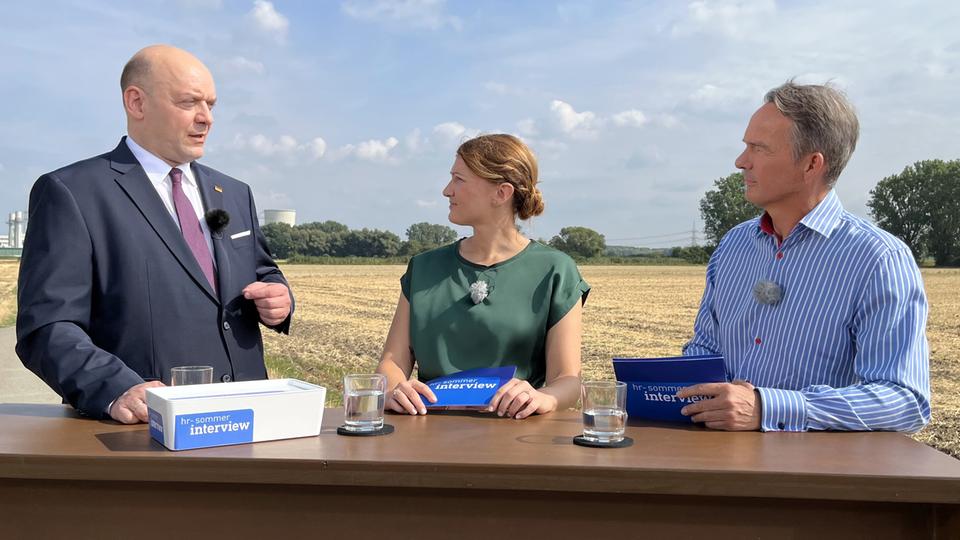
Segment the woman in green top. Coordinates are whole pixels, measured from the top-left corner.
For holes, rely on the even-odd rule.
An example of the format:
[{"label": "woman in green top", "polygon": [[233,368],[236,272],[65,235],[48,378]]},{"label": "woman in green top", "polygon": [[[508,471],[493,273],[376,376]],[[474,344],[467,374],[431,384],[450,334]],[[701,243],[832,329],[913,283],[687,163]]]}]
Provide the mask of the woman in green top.
[{"label": "woman in green top", "polygon": [[[575,405],[579,392],[582,305],[590,291],[570,256],[524,237],[516,226],[517,219],[524,220],[542,213],[544,204],[537,183],[537,163],[531,151],[516,137],[501,134],[477,137],[461,144],[443,195],[449,199],[449,220],[455,224],[473,227],[474,235],[457,242],[413,257],[401,281],[402,291],[377,372],[387,376],[386,409],[409,414],[426,414],[424,399],[434,403],[436,397],[424,382],[436,377],[478,367],[517,366],[516,376],[493,395],[488,411],[521,419],[535,413],[542,414]],[[415,363],[420,380],[410,378]]]}]

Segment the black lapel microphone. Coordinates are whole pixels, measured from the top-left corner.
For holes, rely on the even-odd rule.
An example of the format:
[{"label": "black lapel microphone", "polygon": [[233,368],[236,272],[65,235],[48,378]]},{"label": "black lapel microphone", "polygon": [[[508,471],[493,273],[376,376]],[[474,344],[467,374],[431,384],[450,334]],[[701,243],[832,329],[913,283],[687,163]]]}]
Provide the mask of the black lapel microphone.
[{"label": "black lapel microphone", "polygon": [[205,213],[205,220],[212,235],[218,239],[222,238],[222,233],[229,223],[230,217],[226,211],[222,209],[211,209]]}]

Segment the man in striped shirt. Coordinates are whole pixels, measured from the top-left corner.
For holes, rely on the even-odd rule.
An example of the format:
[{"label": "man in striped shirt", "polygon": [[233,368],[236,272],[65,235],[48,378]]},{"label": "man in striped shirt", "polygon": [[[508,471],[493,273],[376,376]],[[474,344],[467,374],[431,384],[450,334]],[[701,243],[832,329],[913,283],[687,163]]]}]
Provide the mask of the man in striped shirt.
[{"label": "man in striped shirt", "polygon": [[684,407],[684,414],[714,429],[780,431],[831,430],[891,430],[912,432],[921,429],[930,419],[928,346],[925,335],[927,305],[921,276],[908,247],[896,237],[845,211],[832,188],[855,147],[860,127],[854,111],[842,93],[829,86],[797,85],[791,81],[766,93],[764,105],[752,116],[743,139],[746,147],[735,163],[743,172],[747,200],[764,210],[764,215],[736,226],[723,237],[708,264],[705,290],[691,340],[684,346],[684,355],[723,354],[730,383],[701,384],[682,389],[678,397],[703,396],[707,398]]}]

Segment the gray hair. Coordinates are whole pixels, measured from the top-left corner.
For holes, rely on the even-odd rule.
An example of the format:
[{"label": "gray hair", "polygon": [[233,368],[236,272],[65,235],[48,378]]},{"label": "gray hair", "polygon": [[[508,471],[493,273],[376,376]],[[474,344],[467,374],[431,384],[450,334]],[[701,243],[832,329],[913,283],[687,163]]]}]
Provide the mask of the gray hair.
[{"label": "gray hair", "polygon": [[144,89],[147,85],[152,66],[150,61],[145,54],[139,53],[131,58],[124,67],[121,76],[120,82],[121,90],[125,91],[127,87],[133,85]]},{"label": "gray hair", "polygon": [[797,85],[791,79],[782,85],[771,90],[764,97],[765,103],[773,103],[782,114],[793,121],[793,147],[794,159],[798,162],[806,153],[821,152],[825,160],[826,172],[824,178],[827,185],[833,187],[855,149],[859,133],[859,123],[854,109],[842,92],[830,85]]}]

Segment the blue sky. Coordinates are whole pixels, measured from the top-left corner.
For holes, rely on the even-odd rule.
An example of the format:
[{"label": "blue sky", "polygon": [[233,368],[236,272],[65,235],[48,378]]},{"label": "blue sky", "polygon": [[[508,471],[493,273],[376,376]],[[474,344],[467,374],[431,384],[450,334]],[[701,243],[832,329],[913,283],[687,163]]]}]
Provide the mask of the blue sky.
[{"label": "blue sky", "polygon": [[504,131],[524,137],[539,156],[546,213],[525,226],[531,236],[548,238],[567,225],[583,225],[605,233],[609,243],[660,246],[689,242],[690,230],[700,225],[698,201],[715,179],[733,172],[745,125],[766,90],[793,76],[802,82],[832,81],[848,93],[861,117],[861,143],[836,187],[843,203],[853,212],[865,216],[869,189],[879,180],[922,158],[959,159],[960,3],[896,1],[658,1],[636,2],[459,1],[427,0],[385,1],[146,0],[139,2],[22,1],[6,5],[0,24],[0,212],[26,209],[30,185],[42,173],[113,148],[125,130],[118,79],[123,64],[139,47],[165,42],[190,50],[211,68],[219,93],[215,124],[203,162],[252,185],[260,208],[295,208],[300,222],[333,219],[354,227],[386,228],[400,234],[414,222],[446,223],[446,205],[441,195],[457,144],[474,133]]}]

